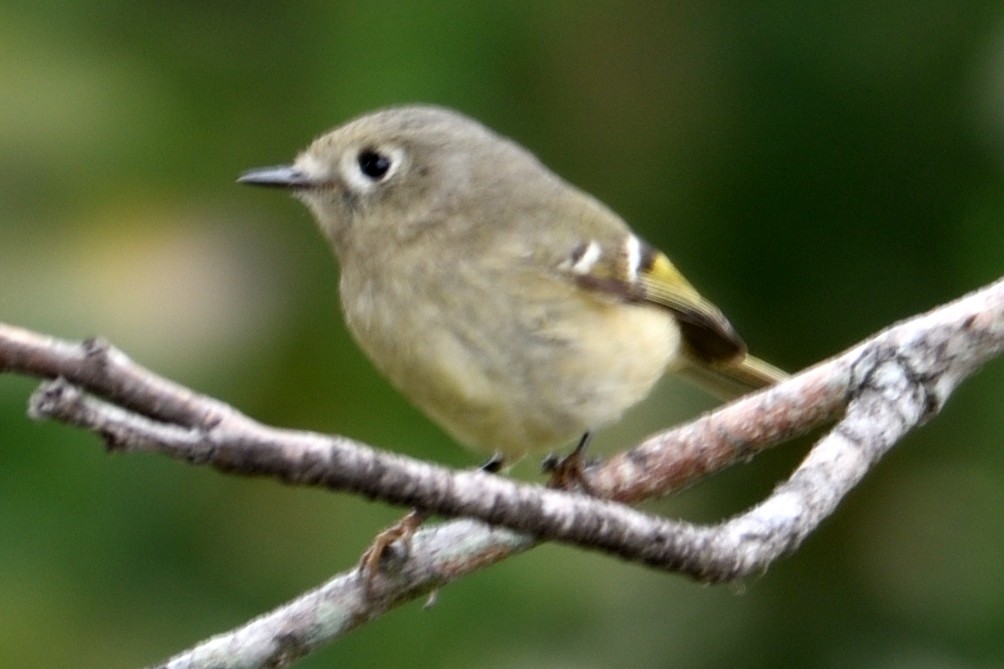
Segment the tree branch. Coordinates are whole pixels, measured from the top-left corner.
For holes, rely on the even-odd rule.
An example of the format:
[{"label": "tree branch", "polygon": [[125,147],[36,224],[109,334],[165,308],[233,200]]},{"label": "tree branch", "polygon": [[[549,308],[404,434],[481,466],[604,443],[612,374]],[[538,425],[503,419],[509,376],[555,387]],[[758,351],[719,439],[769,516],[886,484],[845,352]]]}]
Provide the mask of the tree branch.
[{"label": "tree branch", "polygon": [[[113,450],[155,451],[232,473],[273,476],[287,482],[351,491],[444,515],[476,517],[489,525],[458,521],[418,532],[409,551],[393,551],[399,569],[385,569],[372,581],[353,570],[244,628],[205,643],[171,662],[172,667],[208,666],[195,661],[218,648],[257,647],[259,661],[219,666],[278,666],[389,608],[546,539],[574,544],[709,581],[727,580],[762,572],[772,561],[794,550],[902,435],[937,412],[960,382],[1004,348],[1004,280],[954,302],[892,327],[858,346],[775,387],[730,404],[687,425],[657,436],[586,471],[588,487],[603,499],[527,485],[479,472],[455,472],[399,455],[383,453],[344,438],[281,430],[261,425],[219,401],[204,397],[139,367],[120,352],[96,340],[77,345],[0,324],[0,371],[54,378],[33,395],[31,415],[54,418],[99,433]],[[836,426],[818,442],[791,477],[755,508],[709,528],[653,517],[611,500],[634,502],[673,491],[838,416]],[[322,610],[338,624],[318,628]],[[451,533],[464,531],[462,543]],[[500,525],[525,535],[498,530]],[[327,605],[314,610],[320,597]]]},{"label": "tree branch", "polygon": [[209,639],[156,666],[156,669],[240,669],[284,667],[399,605],[428,594],[477,568],[489,565],[533,546],[530,537],[499,528],[491,528],[476,521],[462,519],[421,530],[414,536],[406,560],[401,552],[397,552],[386,562],[379,578],[371,579],[368,574],[355,570],[340,574],[318,588],[302,595],[292,601],[233,630]]}]

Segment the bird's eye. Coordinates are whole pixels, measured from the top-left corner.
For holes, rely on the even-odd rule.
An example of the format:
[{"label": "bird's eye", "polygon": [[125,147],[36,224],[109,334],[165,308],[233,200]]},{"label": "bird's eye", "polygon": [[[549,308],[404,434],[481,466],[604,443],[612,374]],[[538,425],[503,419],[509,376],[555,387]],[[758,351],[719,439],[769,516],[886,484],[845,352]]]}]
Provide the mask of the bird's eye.
[{"label": "bird's eye", "polygon": [[364,149],[359,154],[357,160],[360,171],[367,177],[373,181],[379,181],[386,176],[392,165],[392,160],[387,156],[373,149]]}]

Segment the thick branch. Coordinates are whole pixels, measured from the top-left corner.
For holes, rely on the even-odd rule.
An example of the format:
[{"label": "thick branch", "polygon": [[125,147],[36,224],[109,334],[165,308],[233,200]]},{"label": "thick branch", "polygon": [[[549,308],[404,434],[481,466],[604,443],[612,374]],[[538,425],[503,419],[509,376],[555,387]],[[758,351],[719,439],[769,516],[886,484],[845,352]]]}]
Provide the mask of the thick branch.
[{"label": "thick branch", "polygon": [[[1004,348],[1004,282],[1000,281],[958,301],[892,327],[868,341],[773,388],[731,404],[684,427],[659,435],[586,473],[591,489],[617,500],[633,501],[671,491],[845,412],[834,429],[817,444],[793,475],[759,506],[716,526],[704,527],[655,518],[613,502],[521,484],[477,472],[454,472],[396,455],[385,454],[343,438],[279,430],[262,426],[222,403],[195,394],[138,367],[117,351],[94,343],[78,346],[0,325],[0,370],[67,379],[45,385],[33,398],[32,414],[55,418],[99,432],[114,449],[153,450],[234,473],[274,476],[284,481],[353,491],[450,516],[469,516],[529,534],[523,537],[464,522],[467,533],[487,543],[451,563],[450,579],[533,545],[530,535],[605,551],[629,559],[715,582],[760,572],[778,557],[794,550],[901,435],[938,411],[957,384]],[[414,582],[397,582],[365,609],[375,616],[384,601],[398,601],[443,583],[433,575]],[[280,653],[316,637],[314,628],[296,627],[302,638],[270,627],[269,651]],[[345,596],[352,572],[324,586]],[[405,563],[410,570],[431,565],[414,551]],[[418,533],[416,544],[433,540],[438,528]]]},{"label": "thick branch", "polygon": [[234,413],[232,408],[136,365],[123,353],[97,337],[80,343],[70,342],[16,327],[0,323],[0,371],[49,378],[62,377],[72,381],[88,391],[122,407],[159,420],[184,426],[211,425],[218,420],[217,414]]},{"label": "thick branch", "polygon": [[[15,356],[7,360],[45,360],[44,373],[67,372],[93,392],[107,392],[114,401],[131,388],[141,389],[128,407],[154,417],[183,416],[181,426],[119,411],[62,383],[50,385],[33,402],[33,414],[53,417],[101,433],[113,447],[131,450],[155,450],[194,462],[204,462],[224,471],[279,477],[282,481],[359,492],[397,504],[417,507],[448,516],[468,516],[540,537],[603,550],[630,559],[716,581],[745,574],[750,552],[737,557],[726,532],[655,518],[604,500],[529,486],[478,472],[454,472],[401,456],[382,453],[346,439],[268,428],[215,401],[204,398],[153,376],[110,348],[85,345],[82,350],[49,341],[50,356]],[[1004,282],[1000,282],[940,309],[898,325],[850,351],[783,384],[736,403],[685,428],[654,439],[590,473],[589,483],[619,499],[636,499],[639,487],[622,487],[623,471],[660,469],[648,463],[670,463],[661,469],[672,472],[677,453],[694,444],[693,433],[714,434],[721,445],[709,459],[707,447],[697,447],[703,457],[690,457],[689,462],[701,462],[701,474],[753,453],[752,434],[764,444],[804,430],[833,415],[847,398],[854,398],[860,411],[873,419],[893,411],[911,418],[892,431],[898,435],[941,406],[956,383],[1001,349],[1004,318]],[[849,414],[830,437],[821,442],[827,449],[838,435],[861,434],[856,414]],[[840,471],[825,473],[832,482],[847,480],[846,486],[830,486],[830,490],[846,490],[861,477]],[[892,369],[905,380],[895,393],[877,382],[889,376]],[[677,483],[668,476],[646,490],[659,493]],[[777,554],[770,549],[754,563],[757,570]],[[848,453],[874,442],[866,438],[860,443],[844,444]],[[881,399],[896,403],[891,410],[875,403]],[[921,402],[921,409],[905,404],[909,399]],[[882,454],[868,452],[868,463]],[[15,365],[0,358],[5,369]],[[811,454],[806,465],[819,459]],[[800,523],[813,517],[801,514]],[[805,474],[799,469],[792,481]],[[788,534],[786,544],[796,545]]]},{"label": "thick branch", "polygon": [[285,667],[301,657],[377,617],[395,606],[427,594],[469,572],[472,565],[486,566],[533,545],[529,538],[501,528],[490,528],[476,521],[459,520],[419,531],[413,539],[407,560],[396,560],[375,579],[355,570],[339,575],[317,588],[235,630],[211,638],[157,666],[156,669],[240,669]]}]

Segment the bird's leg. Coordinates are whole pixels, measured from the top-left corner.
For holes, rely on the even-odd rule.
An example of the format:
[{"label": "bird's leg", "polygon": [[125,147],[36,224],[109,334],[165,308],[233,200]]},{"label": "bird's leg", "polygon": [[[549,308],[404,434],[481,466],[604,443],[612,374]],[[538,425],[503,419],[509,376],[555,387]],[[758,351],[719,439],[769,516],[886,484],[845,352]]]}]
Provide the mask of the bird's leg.
[{"label": "bird's leg", "polygon": [[585,458],[584,454],[592,436],[592,432],[585,432],[573,451],[561,459],[551,454],[541,463],[541,470],[551,475],[548,487],[565,490],[581,490],[587,493],[591,492],[584,475]]},{"label": "bird's leg", "polygon": [[[405,556],[410,552],[411,540],[417,530],[428,518],[430,514],[425,510],[418,508],[413,508],[409,513],[392,525],[378,533],[369,547],[360,558],[360,570],[372,579],[378,571],[381,562],[391,545],[401,541]],[[496,452],[492,457],[478,468],[481,471],[494,474],[501,470],[504,463],[504,457]]]}]

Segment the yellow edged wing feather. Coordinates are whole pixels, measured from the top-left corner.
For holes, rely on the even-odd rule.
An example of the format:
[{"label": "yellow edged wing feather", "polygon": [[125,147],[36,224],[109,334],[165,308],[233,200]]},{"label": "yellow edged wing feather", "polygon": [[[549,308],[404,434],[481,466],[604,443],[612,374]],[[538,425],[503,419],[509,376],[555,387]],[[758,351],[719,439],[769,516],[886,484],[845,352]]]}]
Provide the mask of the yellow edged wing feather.
[{"label": "yellow edged wing feather", "polygon": [[783,371],[747,353],[745,344],[719,309],[702,297],[688,282],[665,255],[651,248],[648,262],[640,267],[639,281],[644,288],[646,301],[665,306],[677,316],[685,343],[690,348],[691,358],[679,372],[710,392],[724,398],[738,396],[750,390],[772,385],[788,377]]},{"label": "yellow edged wing feather", "polygon": [[644,263],[640,266],[638,281],[643,288],[645,301],[661,305],[671,310],[679,321],[684,339],[695,357],[706,363],[726,362],[742,359],[746,353],[745,344],[719,309],[702,297],[681,274],[665,255],[649,247],[650,256],[643,256]]},{"label": "yellow edged wing feather", "polygon": [[582,287],[618,297],[626,301],[650,303],[668,309],[678,321],[684,345],[685,363],[679,371],[691,380],[720,397],[727,398],[776,383],[787,376],[784,372],[755,357],[748,355],[745,343],[719,309],[702,297],[664,254],[630,235],[619,243],[600,244],[594,241],[579,245],[566,266],[577,275],[578,282]]}]

